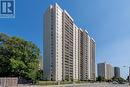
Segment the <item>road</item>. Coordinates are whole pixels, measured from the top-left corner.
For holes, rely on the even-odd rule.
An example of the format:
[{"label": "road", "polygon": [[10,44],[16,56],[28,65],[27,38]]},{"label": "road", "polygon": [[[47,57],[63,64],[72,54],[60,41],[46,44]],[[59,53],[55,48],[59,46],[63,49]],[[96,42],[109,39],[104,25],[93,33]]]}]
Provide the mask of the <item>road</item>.
[{"label": "road", "polygon": [[[127,85],[129,84],[114,84],[110,83],[112,84],[106,83],[89,83],[85,84],[79,84],[71,85],[73,84],[68,85],[64,85],[58,87],[130,87]],[[59,86],[51,86],[53,87],[57,87]],[[48,85],[48,87],[49,87],[49,86]]]},{"label": "road", "polygon": [[22,86],[23,85],[17,87],[130,87],[130,86],[127,85],[129,84],[115,84],[109,83],[111,84],[107,83],[86,83],[84,84],[72,84],[58,85],[44,86],[33,86],[35,85],[29,86],[24,86],[26,85]]}]

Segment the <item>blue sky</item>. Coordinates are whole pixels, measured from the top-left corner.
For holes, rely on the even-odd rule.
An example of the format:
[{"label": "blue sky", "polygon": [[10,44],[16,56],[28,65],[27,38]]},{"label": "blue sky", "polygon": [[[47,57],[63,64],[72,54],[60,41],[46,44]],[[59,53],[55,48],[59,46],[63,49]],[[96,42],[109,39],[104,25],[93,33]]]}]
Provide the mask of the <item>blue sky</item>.
[{"label": "blue sky", "polygon": [[122,66],[127,65],[125,66],[130,66],[130,0],[16,0],[16,18],[14,19],[0,19],[0,32],[3,32],[8,34],[12,36],[18,36],[31,41],[38,45],[38,46],[41,50],[41,54],[43,51],[43,15],[45,11],[50,4],[54,4],[56,2],[62,7],[60,8],[66,9],[73,18],[75,22],[79,27],[87,29],[91,37],[95,38],[97,48],[96,49],[96,57],[97,63],[106,61],[114,66],[120,66],[121,68],[122,73],[123,77],[127,75],[129,73],[128,72],[127,68],[123,68]]}]

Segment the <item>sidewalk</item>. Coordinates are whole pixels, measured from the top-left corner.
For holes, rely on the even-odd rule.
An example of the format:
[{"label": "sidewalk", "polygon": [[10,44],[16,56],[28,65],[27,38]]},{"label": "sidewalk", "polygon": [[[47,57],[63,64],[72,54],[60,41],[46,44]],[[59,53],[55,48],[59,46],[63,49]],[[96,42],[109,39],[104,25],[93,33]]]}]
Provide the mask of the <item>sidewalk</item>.
[{"label": "sidewalk", "polygon": [[18,85],[18,87],[58,87],[71,86],[78,85],[82,85],[91,84],[89,83],[84,83],[80,84],[67,84],[55,85],[49,85],[45,86],[47,85],[42,86],[38,85]]},{"label": "sidewalk", "polygon": [[69,84],[55,85],[42,86],[38,85],[20,85],[17,87],[130,87],[130,86],[127,85],[129,84],[119,84],[105,83],[81,83],[79,84]]}]

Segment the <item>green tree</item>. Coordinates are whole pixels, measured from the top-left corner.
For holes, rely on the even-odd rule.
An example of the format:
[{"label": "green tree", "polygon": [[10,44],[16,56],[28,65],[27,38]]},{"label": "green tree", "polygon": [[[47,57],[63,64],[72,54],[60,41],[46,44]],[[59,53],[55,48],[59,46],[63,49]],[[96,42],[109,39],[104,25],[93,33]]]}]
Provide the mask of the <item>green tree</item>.
[{"label": "green tree", "polygon": [[43,80],[43,70],[39,70],[37,76],[38,81],[39,80]]},{"label": "green tree", "polygon": [[121,77],[116,78],[118,77],[114,77],[113,76],[112,81],[117,81],[115,82],[122,83],[127,81],[123,78]]},{"label": "green tree", "polygon": [[38,47],[36,45],[29,41],[27,41],[23,39],[16,37],[11,37],[5,34],[1,33],[0,34],[0,76],[3,77],[12,76],[17,77],[21,77],[25,79],[32,80],[36,80],[38,71],[39,64],[38,63],[38,59],[40,55],[40,51]]},{"label": "green tree", "polygon": [[102,82],[100,81],[105,81],[105,78],[100,76],[99,75],[96,79],[96,81]]}]

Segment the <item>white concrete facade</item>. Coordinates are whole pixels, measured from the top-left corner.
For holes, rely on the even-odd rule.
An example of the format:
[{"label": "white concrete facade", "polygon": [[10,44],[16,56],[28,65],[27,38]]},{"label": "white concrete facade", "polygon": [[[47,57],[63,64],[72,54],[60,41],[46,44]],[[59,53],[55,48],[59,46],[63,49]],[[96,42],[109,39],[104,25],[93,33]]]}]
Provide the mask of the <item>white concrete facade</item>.
[{"label": "white concrete facade", "polygon": [[83,69],[83,78],[81,79],[85,80],[89,80],[90,76],[90,65],[89,67],[90,63],[90,50],[89,43],[90,45],[89,40],[88,32],[84,30],[83,33],[83,67],[82,65]]},{"label": "white concrete facade", "polygon": [[94,39],[92,38],[90,38],[90,79],[93,80],[95,79],[96,81],[95,77],[96,79],[96,73],[95,69],[96,71],[95,66],[96,66],[95,63],[96,59],[95,61],[96,53],[95,54],[96,50],[96,44]]},{"label": "white concrete facade", "polygon": [[50,38],[51,38],[50,34],[51,26],[50,27],[51,23],[51,12],[52,6],[50,6],[46,11],[44,15],[44,23],[45,27],[44,34],[44,45],[45,43],[44,48],[44,58],[43,56],[44,59],[42,60],[47,60],[45,61],[47,62],[43,61],[44,64],[43,68],[45,72],[44,71],[46,81],[47,80],[51,80],[51,54],[50,50],[51,48],[50,43],[51,45]]},{"label": "white concrete facade", "polygon": [[95,67],[95,54],[96,48],[95,50],[96,46],[95,41],[89,36],[87,31],[80,28],[79,31],[79,42],[78,40],[79,44],[79,61],[80,59],[79,64],[79,71],[80,75],[79,76],[80,80],[95,80],[96,76]]},{"label": "white concrete facade", "polygon": [[79,64],[77,63],[79,63],[78,50],[79,52],[78,47],[78,36],[79,38],[78,33],[78,28],[74,23],[74,28],[73,33],[74,31],[73,36],[73,43],[74,41],[73,46],[73,79],[75,80],[79,80],[79,74],[78,76],[79,72]]},{"label": "white concrete facade", "polygon": [[55,5],[50,5],[50,6],[45,13],[44,18],[44,57],[43,61],[45,80],[61,81],[64,80],[70,81],[83,80],[93,80],[96,78],[92,76],[95,74],[95,43],[93,39],[91,42],[91,38],[88,33],[87,30],[79,28],[74,24],[74,21],[67,11],[61,9],[58,5],[59,4],[53,4]]},{"label": "white concrete facade", "polygon": [[43,64],[44,64],[44,70],[46,77],[47,80],[54,80],[58,81],[62,80],[62,10],[56,3],[53,7],[52,4],[48,9],[45,14],[45,24],[44,39],[45,44],[44,47],[44,60],[45,60]]},{"label": "white concrete facade", "polygon": [[[92,68],[91,63],[91,40],[89,39],[91,39],[89,35],[88,36],[88,78],[90,81],[91,77],[91,66]],[[94,67],[95,67],[95,66],[94,65]]]},{"label": "white concrete facade", "polygon": [[106,64],[107,72],[107,79],[112,79],[114,76],[114,67],[113,69],[112,65],[108,64]]},{"label": "white concrete facade", "polygon": [[62,44],[63,50],[62,48],[63,54],[63,58],[62,56],[63,60],[63,80],[72,81],[73,81],[73,72],[74,74],[73,69],[74,69],[73,64],[75,58],[74,57],[73,52],[74,54],[73,50],[74,46],[73,48],[74,43],[73,36],[74,32],[74,28],[73,24],[74,26],[73,20],[68,13],[64,10],[62,14],[63,14],[63,26],[62,31],[63,35],[62,33],[63,38],[63,42],[62,40],[63,46]]}]

